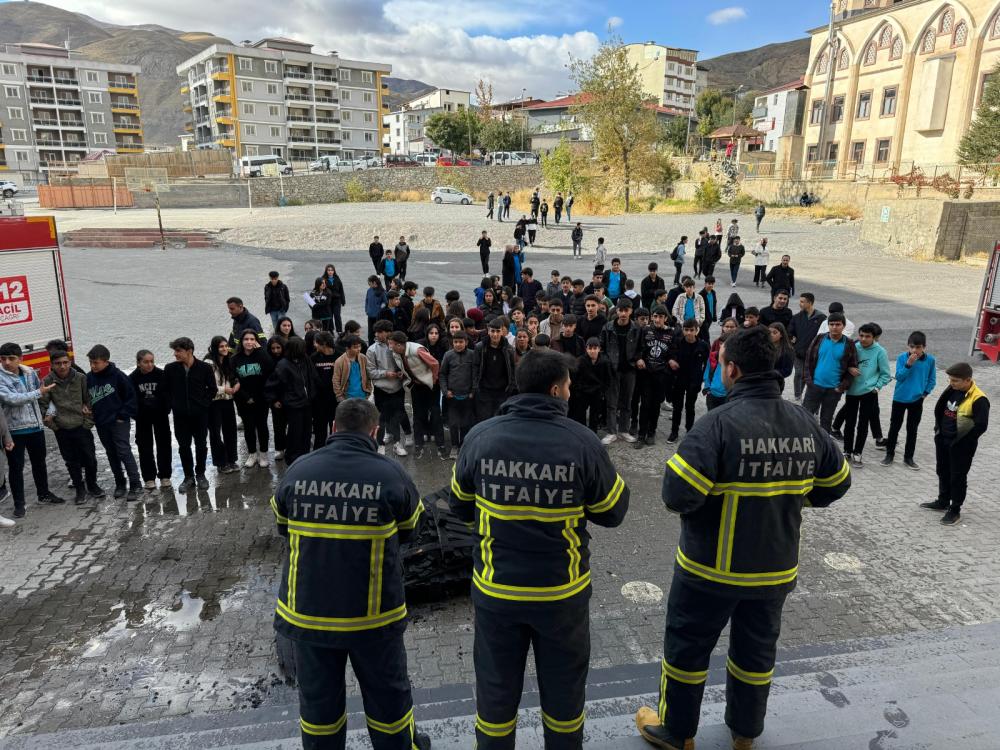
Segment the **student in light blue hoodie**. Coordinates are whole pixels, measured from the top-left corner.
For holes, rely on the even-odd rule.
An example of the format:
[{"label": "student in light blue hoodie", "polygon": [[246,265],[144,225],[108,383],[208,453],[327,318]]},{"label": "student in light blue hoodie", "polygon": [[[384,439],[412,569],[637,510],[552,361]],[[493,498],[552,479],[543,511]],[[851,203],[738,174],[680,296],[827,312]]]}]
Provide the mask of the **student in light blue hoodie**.
[{"label": "student in light blue hoodie", "polygon": [[887,353],[883,347],[874,340],[878,329],[873,323],[866,323],[860,327],[856,344],[860,374],[854,378],[847,392],[845,408],[844,453],[857,468],[863,466],[862,454],[868,435],[872,414],[877,403],[879,391],[891,381],[891,375]]},{"label": "student in light blue hoodie", "polygon": [[880,464],[887,466],[893,463],[899,434],[905,414],[906,420],[906,440],[904,450],[904,465],[914,470],[920,470],[914,459],[918,427],[921,419],[924,399],[933,391],[936,384],[936,371],[935,358],[926,351],[926,335],[920,331],[913,331],[908,338],[908,352],[901,353],[897,359],[895,375],[896,384],[894,389],[889,432],[886,445],[886,455]]}]

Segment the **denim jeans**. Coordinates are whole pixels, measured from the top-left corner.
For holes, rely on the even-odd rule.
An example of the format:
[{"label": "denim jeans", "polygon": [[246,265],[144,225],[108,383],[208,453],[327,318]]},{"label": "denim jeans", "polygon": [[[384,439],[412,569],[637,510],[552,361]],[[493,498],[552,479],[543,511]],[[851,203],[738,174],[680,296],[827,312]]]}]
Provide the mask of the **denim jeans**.
[{"label": "denim jeans", "polygon": [[123,420],[116,420],[110,424],[97,426],[98,436],[106,452],[109,464],[115,479],[116,485],[120,486],[126,484],[126,475],[130,485],[137,486],[141,484],[139,468],[131,448],[130,436],[131,432],[131,421],[127,418]]}]

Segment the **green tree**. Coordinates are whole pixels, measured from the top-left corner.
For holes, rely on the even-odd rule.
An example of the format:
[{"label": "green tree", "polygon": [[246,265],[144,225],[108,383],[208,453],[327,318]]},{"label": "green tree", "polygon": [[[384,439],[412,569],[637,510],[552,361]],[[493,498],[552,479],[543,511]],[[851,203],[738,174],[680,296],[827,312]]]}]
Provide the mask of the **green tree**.
[{"label": "green tree", "polygon": [[961,139],[958,149],[958,162],[964,165],[993,164],[991,172],[1000,171],[1000,164],[996,164],[1000,155],[1000,64],[998,64],[989,75],[975,117],[966,133]]},{"label": "green tree", "polygon": [[671,119],[664,129],[664,141],[678,153],[686,153],[688,142],[688,132],[690,123],[687,117],[682,117],[678,116]]},{"label": "green tree", "polygon": [[425,123],[425,134],[438,146],[455,154],[461,154],[470,153],[473,145],[479,141],[479,121],[468,109],[456,112],[438,113],[430,116]]},{"label": "green tree", "polygon": [[558,145],[546,154],[542,154],[540,164],[546,187],[553,192],[582,192],[589,179],[587,158],[579,149],[575,148],[565,139],[561,139]]},{"label": "green tree", "polygon": [[633,173],[635,156],[656,142],[661,134],[652,100],[644,94],[637,66],[630,64],[620,38],[612,37],[605,41],[593,57],[587,60],[573,60],[570,65],[571,77],[576,84],[580,93],[579,103],[569,110],[592,134],[596,157],[609,175],[619,176],[624,187],[624,210],[629,211],[631,185],[635,178]]},{"label": "green tree", "polygon": [[487,152],[519,150],[522,142],[522,127],[520,122],[507,121],[499,119],[492,119],[483,123],[480,128],[479,143]]},{"label": "green tree", "polygon": [[698,119],[697,131],[700,136],[706,137],[716,129],[724,124],[731,124],[732,112],[732,98],[724,96],[719,89],[710,88],[705,90],[696,98],[695,109]]}]

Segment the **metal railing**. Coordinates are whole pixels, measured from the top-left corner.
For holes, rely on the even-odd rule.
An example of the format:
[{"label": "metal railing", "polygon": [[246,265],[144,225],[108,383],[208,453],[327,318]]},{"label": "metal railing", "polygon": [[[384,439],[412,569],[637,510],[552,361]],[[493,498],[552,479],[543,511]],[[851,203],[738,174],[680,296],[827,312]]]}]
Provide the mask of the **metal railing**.
[{"label": "metal railing", "polygon": [[798,171],[788,164],[777,164],[766,162],[743,162],[737,165],[739,178],[744,180],[761,179],[797,179],[817,181],[841,181],[882,184],[892,183],[905,187],[936,187],[945,191],[968,187],[1000,187],[1000,163],[967,165],[953,164],[919,164],[912,161],[905,161],[895,164],[888,160],[860,162],[818,161],[805,162]]},{"label": "metal railing", "polygon": [[53,83],[53,78],[50,76],[29,75],[25,76],[29,82]]}]

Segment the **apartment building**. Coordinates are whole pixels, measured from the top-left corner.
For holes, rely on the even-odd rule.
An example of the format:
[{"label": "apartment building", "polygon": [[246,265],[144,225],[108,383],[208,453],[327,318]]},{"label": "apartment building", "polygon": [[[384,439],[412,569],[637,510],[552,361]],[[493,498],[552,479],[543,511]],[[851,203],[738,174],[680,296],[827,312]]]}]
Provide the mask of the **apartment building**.
[{"label": "apartment building", "polygon": [[[624,44],[629,63],[637,66],[644,92],[655,99],[659,105],[683,111],[685,114],[693,112],[699,85],[699,72],[697,66],[697,51],[683,48],[669,47],[650,42]],[[702,71],[701,78],[703,83],[707,83],[707,71]]]},{"label": "apartment building", "polygon": [[342,59],[335,51],[324,55],[311,52],[313,45],[285,38],[267,38],[247,46],[215,44],[177,66],[177,73],[188,81],[181,89],[184,111],[192,115],[187,127],[196,148],[228,148],[240,156],[275,154],[294,161],[309,161],[328,154],[350,159],[381,153],[384,77],[392,70],[389,64]]},{"label": "apartment building", "polygon": [[777,152],[778,139],[789,135],[802,136],[805,108],[809,93],[801,78],[794,81],[763,92],[755,98],[752,114],[753,122],[753,129],[763,134],[761,146],[762,151]]},{"label": "apartment building", "polygon": [[810,62],[805,78],[810,96],[802,151],[807,167],[844,172],[866,165],[874,169],[909,171],[915,166],[925,169],[956,164],[958,144],[973,118],[987,78],[1000,62],[1000,7],[995,0],[966,0],[962,3],[938,0],[839,0],[832,41],[827,25],[811,30]]},{"label": "apartment building", "polygon": [[415,154],[436,148],[436,144],[427,137],[424,130],[425,124],[430,117],[439,113],[467,111],[471,108],[471,92],[450,89],[436,89],[404,103],[399,110],[383,115],[383,152],[387,154]]},{"label": "apartment building", "polygon": [[63,47],[38,43],[6,44],[0,52],[0,171],[22,173],[33,181],[52,169],[66,170],[89,153],[102,150],[121,153],[141,153],[144,148],[138,92],[139,67],[81,59]]}]

